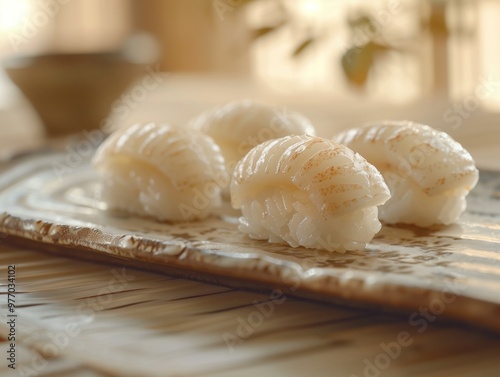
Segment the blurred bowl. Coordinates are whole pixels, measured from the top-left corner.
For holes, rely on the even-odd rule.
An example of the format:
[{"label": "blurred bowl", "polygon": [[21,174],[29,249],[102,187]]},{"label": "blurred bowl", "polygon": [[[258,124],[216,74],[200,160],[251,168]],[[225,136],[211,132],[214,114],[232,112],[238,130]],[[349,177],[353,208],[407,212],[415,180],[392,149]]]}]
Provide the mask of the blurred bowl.
[{"label": "blurred bowl", "polygon": [[49,54],[29,56],[19,56],[6,59],[2,62],[7,74],[29,100],[36,110],[45,126],[47,136],[55,137],[97,128],[110,112],[112,103],[128,88],[130,84],[144,75],[144,65],[133,62],[123,54],[118,52],[109,52],[105,53]]}]

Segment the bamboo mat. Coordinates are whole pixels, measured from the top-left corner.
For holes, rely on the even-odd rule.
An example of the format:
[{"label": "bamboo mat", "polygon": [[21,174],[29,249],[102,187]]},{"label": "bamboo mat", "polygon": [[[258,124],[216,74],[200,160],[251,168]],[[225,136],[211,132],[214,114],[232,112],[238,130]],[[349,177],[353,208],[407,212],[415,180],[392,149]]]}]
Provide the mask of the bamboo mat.
[{"label": "bamboo mat", "polygon": [[[500,372],[500,339],[497,335],[453,324],[430,321],[414,326],[404,317],[358,310],[282,297],[278,300],[270,295],[242,291],[111,265],[95,264],[28,250],[4,242],[0,247],[2,302],[0,333],[4,340],[7,334],[5,301],[7,265],[15,263],[17,272],[17,359],[16,372],[7,368],[3,356],[0,371],[2,376],[32,375],[43,376],[272,376],[299,375],[336,376],[497,376]],[[7,343],[2,341],[0,353],[5,356]],[[407,339],[399,347],[395,344],[405,334]]]}]

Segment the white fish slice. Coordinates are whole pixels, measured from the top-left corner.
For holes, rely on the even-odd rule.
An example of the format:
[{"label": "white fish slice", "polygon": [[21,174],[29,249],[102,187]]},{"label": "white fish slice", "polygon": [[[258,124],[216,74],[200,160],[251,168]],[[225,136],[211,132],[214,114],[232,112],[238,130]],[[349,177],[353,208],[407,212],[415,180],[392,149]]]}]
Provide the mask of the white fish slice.
[{"label": "white fish slice", "polygon": [[304,134],[315,135],[315,131],[310,121],[301,114],[247,99],[247,100],[234,101],[207,111],[203,113],[191,122],[191,127],[210,135],[220,147],[226,162],[228,172],[232,173],[235,165],[251,148],[265,141],[290,135],[299,135]]},{"label": "white fish slice", "polygon": [[111,135],[97,150],[93,162],[100,172],[103,180],[103,198],[110,208],[116,208],[136,214],[153,217],[159,220],[187,221],[205,218],[221,201],[221,190],[228,185],[229,179],[224,166],[224,160],[217,145],[210,137],[199,132],[178,128],[168,124],[137,124],[129,128],[120,130]]},{"label": "white fish slice", "polygon": [[449,224],[455,222],[467,207],[465,197],[478,181],[479,174],[472,157],[461,145],[444,132],[438,131],[428,126],[408,121],[383,121],[369,124],[362,127],[346,131],[333,138],[334,142],[342,143],[362,155],[382,173],[391,191],[391,198],[380,210],[380,218],[389,223],[407,223],[425,227],[434,224]]},{"label": "white fish slice", "polygon": [[230,188],[233,208],[241,208],[243,215],[239,229],[256,239],[266,239],[272,242],[285,242],[294,247],[301,246],[343,252],[347,250],[362,250],[379,230],[381,226],[377,216],[377,206],[383,204],[389,197],[389,191],[380,173],[362,157],[345,147],[326,139],[306,135],[285,137],[263,143],[252,149],[236,166]]}]

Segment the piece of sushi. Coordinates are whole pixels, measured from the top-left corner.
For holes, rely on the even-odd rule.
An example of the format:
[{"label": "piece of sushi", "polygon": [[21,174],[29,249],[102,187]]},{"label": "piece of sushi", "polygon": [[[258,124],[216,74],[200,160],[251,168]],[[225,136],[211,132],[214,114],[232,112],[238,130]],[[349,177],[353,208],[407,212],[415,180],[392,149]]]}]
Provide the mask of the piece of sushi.
[{"label": "piece of sushi", "polygon": [[167,124],[136,124],[131,127],[118,130],[102,143],[93,159],[93,163],[102,176],[102,197],[109,207],[144,216],[150,216],[162,221],[188,221],[205,218],[221,203],[221,191],[229,182],[229,177],[226,172],[223,158],[217,145],[209,136],[192,130],[183,129]]},{"label": "piece of sushi", "polygon": [[382,173],[391,191],[391,199],[379,209],[380,219],[388,223],[405,223],[425,227],[435,224],[450,224],[456,221],[466,208],[466,196],[477,183],[479,174],[472,157],[461,145],[444,132],[438,131],[428,126],[408,121],[384,121],[368,124],[363,127],[346,131],[333,138],[334,142],[342,143],[362,155]]},{"label": "piece of sushi", "polygon": [[235,165],[253,147],[265,141],[289,135],[315,134],[314,127],[308,119],[298,113],[250,100],[241,100],[228,103],[222,106],[211,109],[203,113],[190,123],[191,127],[210,135],[220,147],[225,160],[228,173],[232,174]]},{"label": "piece of sushi", "polygon": [[237,164],[230,184],[231,198],[233,207],[242,210],[239,229],[254,239],[264,239],[274,243],[287,243],[294,248],[299,246],[341,252],[348,250],[363,250],[381,227],[377,214],[377,207],[387,201],[390,194],[381,174],[361,156],[344,146],[327,139],[305,135],[285,137],[265,142],[255,147]]}]

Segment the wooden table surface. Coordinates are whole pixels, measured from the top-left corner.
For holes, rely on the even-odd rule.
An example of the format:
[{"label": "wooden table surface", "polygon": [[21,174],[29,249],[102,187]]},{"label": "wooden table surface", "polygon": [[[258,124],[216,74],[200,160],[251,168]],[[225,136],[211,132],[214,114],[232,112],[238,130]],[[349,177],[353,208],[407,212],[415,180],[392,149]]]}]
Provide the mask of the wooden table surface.
[{"label": "wooden table surface", "polygon": [[[0,280],[2,305],[0,315],[0,376],[254,376],[258,375],[287,376],[291,375],[344,376],[500,376],[500,335],[431,317],[418,326],[412,324],[409,316],[365,311],[289,298],[269,309],[270,294],[240,291],[113,265],[96,264],[45,253],[33,247],[28,248],[11,244],[7,238],[0,240]],[[338,130],[372,119],[403,118],[421,121],[448,131],[471,151],[481,167],[498,170],[500,158],[497,146],[500,139],[499,116],[478,110],[472,113],[457,127],[443,121],[443,114],[451,105],[435,99],[398,107],[370,103],[361,105],[352,100],[292,95],[274,94],[257,86],[233,80],[185,76],[164,76],[160,85],[123,117],[124,112],[113,115],[119,125],[141,120],[169,120],[181,124],[208,106],[243,97],[258,97],[302,111],[315,122],[321,136],[330,136]],[[16,265],[16,370],[9,369],[6,357],[10,346],[6,301],[7,265]],[[5,119],[0,125],[0,148],[12,148],[19,135],[40,135],[37,124],[8,125]],[[39,136],[33,136],[30,145],[37,145]]]}]

